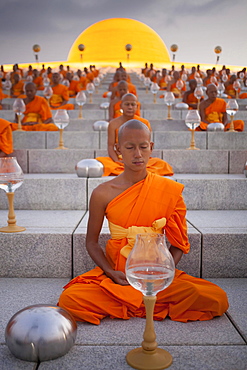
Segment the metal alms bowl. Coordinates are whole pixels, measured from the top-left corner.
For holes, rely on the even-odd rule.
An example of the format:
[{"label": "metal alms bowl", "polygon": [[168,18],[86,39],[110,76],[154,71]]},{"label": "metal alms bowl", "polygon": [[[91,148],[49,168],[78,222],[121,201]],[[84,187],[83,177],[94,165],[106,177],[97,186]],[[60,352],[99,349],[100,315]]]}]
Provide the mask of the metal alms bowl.
[{"label": "metal alms bowl", "polygon": [[77,332],[77,326],[76,322],[70,313],[60,307],[40,304],[26,307],[12,316],[7,325],[5,331],[5,341],[11,353],[16,357],[24,361],[39,362],[51,360],[64,355],[68,352],[75,343]]},{"label": "metal alms bowl", "polygon": [[87,177],[85,178],[92,177],[100,177],[102,176],[104,171],[104,167],[102,163],[95,159],[84,159],[80,161],[79,161],[75,167],[78,177]]},{"label": "metal alms bowl", "polygon": [[224,126],[223,124],[219,122],[214,122],[216,123],[212,123],[208,124],[207,129],[207,131],[224,131]]},{"label": "metal alms bowl", "polygon": [[100,120],[93,123],[93,130],[96,131],[107,131],[109,123],[108,121]]}]

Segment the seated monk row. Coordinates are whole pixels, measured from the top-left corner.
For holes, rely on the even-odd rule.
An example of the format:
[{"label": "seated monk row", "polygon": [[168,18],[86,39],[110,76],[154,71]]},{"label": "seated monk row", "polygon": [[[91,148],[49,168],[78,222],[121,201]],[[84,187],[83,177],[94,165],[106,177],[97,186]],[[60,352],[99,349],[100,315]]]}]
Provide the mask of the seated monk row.
[{"label": "seated monk row", "polygon": [[[52,113],[48,103],[46,99],[40,96],[36,96],[36,85],[32,82],[26,84],[25,88],[26,96],[23,100],[26,106],[26,110],[25,110],[23,119],[22,120],[22,129],[26,131],[57,131],[58,129],[54,123],[52,117]],[[18,127],[18,123],[12,123],[12,129],[17,131]],[[17,116],[15,121],[18,122]]]},{"label": "seated monk row", "polygon": [[[124,166],[120,154],[116,151],[116,147],[118,135],[118,131],[121,126],[126,122],[130,120],[135,119],[140,121],[144,123],[151,131],[151,127],[149,121],[141,117],[135,115],[137,107],[137,99],[135,95],[129,93],[123,96],[121,106],[123,111],[122,115],[110,121],[108,128],[108,145],[107,143],[108,153],[109,157],[97,157],[96,159],[101,162],[104,166],[104,172],[103,176],[114,176],[118,175],[123,172]],[[162,176],[173,176],[173,170],[171,166],[166,162],[159,158],[155,158],[151,157],[147,164],[147,169],[151,172],[156,173]]]},{"label": "seated monk row", "polygon": [[[200,115],[202,121],[200,125],[196,130],[200,131],[203,130],[207,130],[207,124],[217,122],[223,123],[225,127],[225,131],[229,130],[230,126],[227,119],[226,106],[227,104],[224,99],[217,98],[217,87],[213,84],[209,84],[206,91],[208,98],[204,100],[200,103],[199,110]],[[244,131],[244,120],[234,120],[234,130],[239,131]]]}]

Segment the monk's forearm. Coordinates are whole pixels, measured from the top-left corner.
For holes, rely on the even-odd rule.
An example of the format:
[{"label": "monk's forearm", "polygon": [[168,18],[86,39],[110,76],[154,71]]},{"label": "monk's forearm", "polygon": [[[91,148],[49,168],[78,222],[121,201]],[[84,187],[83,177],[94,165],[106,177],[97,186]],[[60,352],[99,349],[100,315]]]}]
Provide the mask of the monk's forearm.
[{"label": "monk's forearm", "polygon": [[110,277],[112,272],[114,271],[110,265],[102,249],[98,244],[94,244],[88,243],[86,246],[87,250],[89,254],[92,259],[96,264],[98,266],[104,271],[106,275]]},{"label": "monk's forearm", "polygon": [[175,265],[176,266],[182,257],[183,253],[184,252],[180,249],[176,247],[172,246],[171,246],[169,250],[173,257]]}]

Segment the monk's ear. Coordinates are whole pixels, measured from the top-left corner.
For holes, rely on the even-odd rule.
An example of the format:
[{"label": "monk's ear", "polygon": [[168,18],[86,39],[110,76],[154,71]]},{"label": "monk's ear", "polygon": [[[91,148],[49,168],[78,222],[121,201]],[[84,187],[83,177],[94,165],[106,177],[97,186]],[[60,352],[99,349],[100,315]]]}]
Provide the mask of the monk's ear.
[{"label": "monk's ear", "polygon": [[154,142],[150,142],[150,147],[151,153],[153,151],[154,147]]},{"label": "monk's ear", "polygon": [[115,146],[115,150],[118,155],[122,154],[120,148],[119,143],[116,143]]}]

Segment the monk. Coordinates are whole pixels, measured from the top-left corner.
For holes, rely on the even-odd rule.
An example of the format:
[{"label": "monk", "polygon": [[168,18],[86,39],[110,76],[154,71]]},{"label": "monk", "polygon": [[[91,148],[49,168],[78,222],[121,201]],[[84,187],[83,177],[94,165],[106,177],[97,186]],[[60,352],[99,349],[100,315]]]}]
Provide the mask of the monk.
[{"label": "monk", "polygon": [[37,90],[41,90],[40,91],[44,90],[43,79],[41,75],[39,75],[39,73],[37,69],[33,69],[33,81],[32,81],[36,86]]},{"label": "monk", "polygon": [[[113,100],[111,100],[109,107],[109,120],[111,120],[114,118],[116,118],[122,115],[122,111],[121,106],[122,100],[121,100],[124,95],[128,93],[128,83],[125,81],[120,81],[117,86],[118,94]],[[141,103],[137,102],[137,108],[135,114],[138,116],[140,116],[140,104]]]},{"label": "monk", "polygon": [[[26,106],[26,109],[24,113],[24,117],[22,120],[22,129],[26,131],[57,131],[58,129],[54,123],[52,118],[52,114],[50,108],[46,99],[40,96],[36,96],[36,88],[35,83],[31,82],[26,84],[25,89],[26,96],[23,100]],[[12,129],[17,130],[19,124],[15,123],[12,123]]]},{"label": "monk", "polygon": [[24,81],[23,81],[18,73],[15,73],[13,76],[13,83],[11,89],[11,97],[14,98],[22,98],[24,94]]},{"label": "monk", "polygon": [[86,77],[82,75],[82,71],[79,69],[78,68],[76,75],[77,73],[77,77],[78,75],[80,85],[79,85],[81,90],[86,90],[87,81]]},{"label": "monk", "polygon": [[8,121],[2,118],[0,118],[0,157],[4,157],[7,156],[13,152],[13,139],[12,135],[11,122]]},{"label": "monk", "polygon": [[[173,92],[172,93],[174,94],[175,98],[179,98],[182,97],[183,93],[186,91],[186,87],[184,81],[181,79],[178,71],[174,71],[172,80],[168,82],[167,91]],[[182,84],[181,85],[181,88],[178,87],[178,83]]]},{"label": "monk", "polygon": [[162,74],[160,79],[158,80],[158,84],[160,88],[160,90],[166,90],[167,88],[167,83],[169,78],[167,73],[167,69],[165,68],[162,69]]},{"label": "monk", "polygon": [[51,98],[50,99],[50,105],[51,109],[56,109],[54,110],[60,109],[73,110],[74,108],[74,104],[68,103],[69,99],[68,87],[62,84],[60,84],[60,78],[61,78],[59,73],[53,73],[52,75],[52,79],[53,85],[52,83],[53,94]]},{"label": "monk", "polygon": [[[198,104],[198,100],[195,96],[194,93],[197,86],[197,81],[192,79],[189,82],[189,90],[186,91],[183,96],[183,100],[182,101],[187,104],[188,104],[190,110],[191,109],[197,109]],[[203,97],[199,100],[201,101],[203,98]]]},{"label": "monk", "polygon": [[[118,130],[123,124],[129,120],[135,119],[142,122],[151,130],[150,122],[142,117],[136,116],[137,103],[137,99],[135,95],[128,93],[122,97],[122,101],[121,106],[123,112],[122,116],[121,116],[110,121],[108,128],[108,153],[109,157],[97,157],[96,159],[101,162],[104,166],[104,172],[103,176],[112,176],[119,175],[124,169],[123,161],[117,152],[115,146],[117,142]],[[147,165],[148,170],[163,176],[171,176],[174,174],[171,166],[166,162],[159,158],[150,158]]]},{"label": "monk", "polygon": [[[227,119],[226,106],[226,101],[220,98],[217,98],[217,87],[213,84],[209,84],[206,91],[208,98],[204,100],[200,103],[199,110],[200,115],[202,121],[200,125],[196,130],[201,131],[207,130],[207,124],[215,122],[219,122],[223,123],[225,127],[225,131],[229,130],[230,126],[230,123],[228,123]],[[234,130],[239,131],[244,131],[244,121],[240,120],[233,121],[234,125]]]},{"label": "monk", "polygon": [[71,72],[67,72],[66,77],[66,78],[69,82],[69,97],[76,97],[77,94],[80,90],[81,92],[81,86],[80,81],[73,79],[73,74]]},{"label": "monk", "polygon": [[[149,172],[146,167],[154,145],[150,140],[150,131],[146,125],[136,120],[130,120],[120,127],[117,152],[123,156],[124,170],[122,174],[109,181],[103,183],[94,190],[90,199],[89,216],[86,239],[86,249],[98,267],[75,278],[67,284],[59,300],[59,306],[69,311],[77,321],[85,321],[98,325],[104,317],[127,319],[134,317],[145,317],[145,310],[142,293],[130,286],[126,278],[125,271],[126,259],[133,246],[137,233],[165,233],[171,245],[170,251],[176,266],[183,254],[187,254],[190,248],[185,217],[186,209],[182,194],[184,186],[172,180]],[[221,288],[214,284],[205,280],[193,277],[180,270],[176,269],[174,280],[169,287],[157,294],[157,299],[154,310],[154,320],[163,320],[166,316],[175,321],[185,322],[199,320],[209,320],[216,316],[222,315],[228,308],[228,302],[226,294]],[[108,220],[111,237],[107,242],[105,253],[99,244],[99,237],[105,215]]]},{"label": "monk", "polygon": [[[137,94],[137,90],[135,85],[129,82],[128,81],[128,76],[125,70],[120,73],[121,81],[126,81],[128,84],[128,91],[136,96],[138,96]],[[119,96],[118,89],[117,91],[117,86],[115,86],[112,91],[111,100],[115,98],[115,96]]]}]

